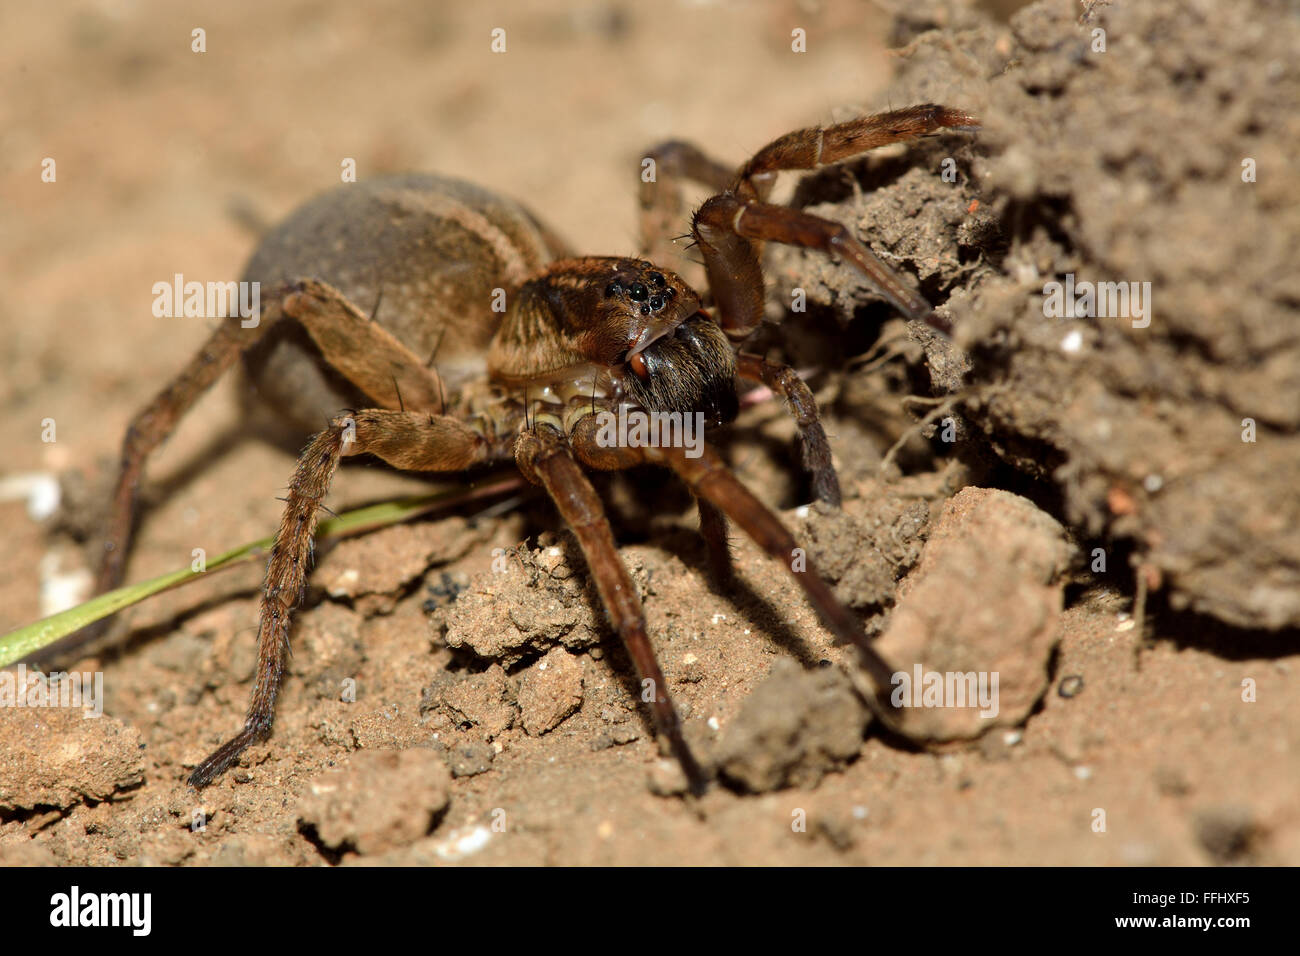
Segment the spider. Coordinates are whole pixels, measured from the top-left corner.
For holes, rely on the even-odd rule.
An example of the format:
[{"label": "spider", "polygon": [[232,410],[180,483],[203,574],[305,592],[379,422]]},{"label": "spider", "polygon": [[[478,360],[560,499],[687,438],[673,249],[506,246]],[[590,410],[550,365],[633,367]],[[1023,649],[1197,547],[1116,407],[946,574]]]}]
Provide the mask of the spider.
[{"label": "spider", "polygon": [[304,595],[319,510],[342,458],[368,453],[399,469],[447,474],[512,460],[528,481],[544,488],[577,538],[601,600],[642,681],[656,728],[697,793],[707,777],[688,746],[650,641],[642,608],[587,470],[620,470],[649,463],[672,470],[693,492],[710,563],[722,582],[729,575],[728,518],[787,566],[837,640],[854,645],[883,707],[892,670],[872,647],[859,620],[838,601],[810,563],[791,561],[797,543],[775,514],[740,482],[707,443],[694,456],[678,444],[599,440],[601,412],[701,414],[710,426],[730,422],[737,414],[737,379],[760,383],[784,398],[797,422],[803,462],[818,498],[838,506],[841,492],[812,392],[794,370],[742,350],[764,313],[763,241],[816,248],[856,267],[905,317],[947,329],[928,303],[838,223],[767,201],[779,171],[816,169],[880,146],[948,129],[974,131],[978,122],[964,111],[924,104],[779,137],[734,171],[685,142],[667,142],[649,152],[658,174],[642,188],[642,225],[648,250],[681,209],[683,180],[717,191],[693,213],[690,230],[706,272],[712,307],[677,275],[643,258],[570,256],[553,233],[521,205],[464,182],[427,175],[390,176],[342,186],[305,204],[262,240],[243,276],[266,290],[257,324],[225,319],[190,363],[132,420],[125,437],[96,586],[101,592],[121,584],[144,462],[206,389],[241,358],[255,391],[282,417],[306,433],[328,420],[299,456],[269,559],[260,606],[256,678],[244,727],[193,770],[188,783],[199,789],[216,780],[249,746],[269,738],[286,662],[292,609]]}]

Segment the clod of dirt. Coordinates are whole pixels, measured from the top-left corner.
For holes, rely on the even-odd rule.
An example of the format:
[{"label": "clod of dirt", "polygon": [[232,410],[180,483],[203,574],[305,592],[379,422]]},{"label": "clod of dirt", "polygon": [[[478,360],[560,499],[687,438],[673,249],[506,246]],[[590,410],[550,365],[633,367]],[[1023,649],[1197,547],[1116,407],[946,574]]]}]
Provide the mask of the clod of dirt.
[{"label": "clod of dirt", "polygon": [[21,842],[12,842],[0,848],[0,861],[6,868],[29,867],[56,867],[61,861],[48,846],[29,839]]},{"label": "clod of dirt", "polygon": [[593,751],[603,750],[633,742],[642,736],[641,732],[633,722],[626,722],[621,724],[617,724],[607,730],[600,731],[592,740],[591,747]]},{"label": "clod of dirt", "polygon": [[464,518],[451,517],[436,521],[400,525],[340,543],[323,557],[313,577],[313,583],[322,586],[333,599],[346,598],[358,602],[359,609],[371,613],[388,613],[400,592],[433,565],[454,561],[485,539],[486,529],[473,526]]},{"label": "clod of dirt", "polygon": [[508,683],[504,669],[497,663],[480,673],[465,674],[443,671],[438,672],[433,681],[423,692],[420,710],[425,715],[434,714],[434,726],[464,730],[475,729],[489,740],[514,726],[517,713],[515,705],[510,699]]},{"label": "clod of dirt", "polygon": [[492,745],[481,740],[475,739],[468,735],[455,735],[447,742],[444,758],[453,776],[457,778],[474,776],[490,771],[496,754]]},{"label": "clod of dirt", "polygon": [[595,617],[580,574],[573,574],[559,545],[530,551],[521,550],[497,569],[476,575],[454,606],[455,613],[448,618],[444,641],[452,649],[468,648],[480,657],[497,661],[507,667],[559,645],[575,651],[595,646],[601,641],[601,626]]},{"label": "clod of dirt", "polygon": [[842,509],[819,503],[815,504],[816,519],[805,523],[800,540],[805,544],[819,571],[833,586],[837,597],[850,607],[861,610],[885,607],[893,603],[899,578],[919,560],[931,513],[926,501],[900,494],[897,488],[875,481],[867,483],[860,497],[846,502]]},{"label": "clod of dirt", "polygon": [[583,694],[583,667],[581,661],[561,648],[553,648],[543,659],[532,666],[521,675],[518,693],[518,701],[521,723],[526,733],[531,736],[540,736],[553,729],[582,706]]},{"label": "clod of dirt", "polygon": [[812,787],[827,773],[840,768],[858,754],[871,715],[852,688],[850,680],[838,670],[829,669],[807,672],[787,658],[777,659],[769,676],[755,688],[734,720],[727,725],[715,751],[719,773],[729,783],[744,791],[763,792],[789,786]]},{"label": "clod of dirt", "polygon": [[973,738],[995,727],[1017,725],[1030,711],[1048,687],[1047,663],[1058,638],[1058,623],[1063,607],[1063,580],[1073,550],[1059,524],[1027,500],[1005,491],[968,487],[946,502],[918,566],[900,586],[900,599],[877,649],[899,670],[892,693],[900,708],[892,711],[897,730],[914,740],[932,742]]},{"label": "clod of dirt", "polygon": [[[1013,467],[1058,487],[1070,525],[1132,548],[1153,588],[1166,590],[1170,604],[1246,628],[1300,627],[1300,495],[1295,495],[1294,464],[1300,457],[1300,346],[1296,318],[1300,294],[1293,251],[1300,243],[1300,202],[1295,177],[1264,172],[1286,169],[1297,142],[1296,124],[1277,122],[1277,103],[1300,100],[1300,21],[1269,0],[1232,4],[1170,0],[1080,6],[1075,0],[1045,0],[1017,10],[1006,28],[946,0],[913,0],[897,32],[911,39],[886,100],[960,105],[979,115],[983,129],[969,137],[946,134],[908,145],[902,160],[885,150],[804,179],[795,201],[811,213],[844,222],[905,274],[919,276],[923,292],[950,317],[966,362],[925,335],[930,383],[970,425],[970,435]],[[786,301],[793,285],[846,322],[859,313],[880,315],[879,293],[848,268],[808,250],[770,249],[776,295]],[[966,29],[918,34],[923,23],[967,25]],[[1130,587],[1132,574],[1123,564],[1108,571]]]},{"label": "clod of dirt", "polygon": [[0,810],[9,811],[45,807],[66,808],[84,800],[100,801],[144,783],[143,741],[138,730],[111,717],[85,718],[80,710],[68,708],[28,708],[0,707],[0,740],[5,741],[0,759]]},{"label": "clod of dirt", "polygon": [[352,849],[361,854],[374,854],[406,845],[428,834],[450,802],[451,775],[444,761],[432,749],[416,747],[404,750],[362,751],[352,754],[346,767],[325,772],[311,781],[297,811],[300,822],[314,829],[321,844],[335,851]]},{"label": "clod of dirt", "polygon": [[1239,806],[1220,806],[1203,810],[1196,815],[1195,822],[1196,834],[1199,842],[1215,863],[1222,864],[1249,862],[1255,840],[1259,833],[1259,828],[1250,809]]},{"label": "clod of dirt", "polygon": [[[1071,524],[1128,542],[1168,591],[1170,603],[1241,627],[1279,629],[1300,626],[1300,496],[1295,493],[1295,462],[1300,459],[1300,344],[1294,250],[1300,242],[1300,202],[1295,177],[1265,175],[1264,170],[1287,168],[1298,138],[1295,123],[1277,124],[1277,103],[1300,100],[1299,21],[1265,0],[1236,4],[1159,0],[1092,7],[1052,0],[1016,12],[1003,47],[1014,69],[980,71],[994,79],[969,94],[987,99],[975,173],[985,203],[1015,230],[1005,254],[989,249],[1000,271],[951,304],[959,341],[978,354],[969,382],[990,397],[966,409],[1007,462],[1057,482]],[[938,76],[956,76],[995,53],[1000,39],[991,27],[930,44],[903,62],[895,100]],[[1076,319],[1048,307],[1048,283],[1117,282],[1146,296],[1141,312],[1117,293],[1102,310],[1101,298]],[[1210,48],[1199,40],[1209,35],[1223,38]]]},{"label": "clod of dirt", "polygon": [[870,531],[859,518],[846,509],[833,508],[820,502],[815,505],[820,520],[809,523],[809,529],[803,540],[816,562],[817,569],[832,583],[836,596],[849,606],[859,610],[886,605],[892,601],[897,585],[895,567],[874,544]]}]

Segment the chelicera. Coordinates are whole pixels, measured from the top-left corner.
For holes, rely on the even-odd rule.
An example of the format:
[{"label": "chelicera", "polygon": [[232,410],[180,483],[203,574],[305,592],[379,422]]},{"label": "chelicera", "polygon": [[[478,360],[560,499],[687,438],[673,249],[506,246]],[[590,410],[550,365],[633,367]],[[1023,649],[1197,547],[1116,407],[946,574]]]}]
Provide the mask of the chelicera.
[{"label": "chelicera", "polygon": [[342,458],[368,453],[402,470],[451,473],[512,461],[527,480],[544,488],[577,538],[610,620],[648,688],[654,723],[697,792],[706,776],[687,745],[650,641],[641,605],[586,469],[619,470],[645,464],[667,467],[686,483],[698,502],[700,527],[716,577],[728,576],[727,520],[737,523],[765,552],[787,564],[833,636],[853,645],[878,692],[889,688],[891,670],[812,566],[790,561],[797,543],[772,511],[738,481],[711,447],[692,457],[680,446],[597,442],[599,411],[702,413],[709,424],[727,423],[737,414],[737,380],[759,382],[784,398],[797,421],[803,459],[818,497],[837,506],[841,494],[812,392],[793,370],[743,350],[763,318],[762,242],[772,241],[816,248],[858,268],[906,318],[945,328],[927,302],[838,223],[766,201],[779,171],[815,169],[884,145],[947,129],[977,129],[976,119],[958,110],[927,104],[789,134],[769,143],[736,172],[686,143],[669,142],[651,151],[658,174],[642,188],[642,221],[647,254],[659,258],[681,211],[683,181],[693,180],[716,192],[694,212],[690,230],[703,259],[711,300],[647,258],[569,256],[557,237],[522,206],[462,182],[418,174],[351,183],[310,201],[265,237],[246,268],[245,281],[260,282],[262,309],[258,325],[227,319],[181,373],[135,417],[127,431],[97,584],[101,592],[121,584],[144,462],[206,389],[241,358],[260,399],[306,434],[328,421],[300,454],[268,565],[260,611],[256,680],[244,728],[199,765],[188,781],[203,788],[230,767],[247,747],[270,736],[289,646],[291,611],[304,593],[319,510]]}]

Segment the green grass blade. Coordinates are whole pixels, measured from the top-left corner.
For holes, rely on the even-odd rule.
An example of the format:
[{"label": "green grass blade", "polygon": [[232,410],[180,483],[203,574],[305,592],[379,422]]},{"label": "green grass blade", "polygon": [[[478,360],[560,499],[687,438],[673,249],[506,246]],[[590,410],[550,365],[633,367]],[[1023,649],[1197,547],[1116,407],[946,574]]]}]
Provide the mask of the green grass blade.
[{"label": "green grass blade", "polygon": [[[0,637],[0,668],[19,661],[88,625],[161,592],[180,586],[213,571],[264,555],[273,543],[273,537],[267,537],[227,552],[208,562],[204,571],[197,572],[189,568],[168,573],[141,583],[125,586],[95,597],[75,607],[48,617]],[[478,487],[471,490],[457,489],[364,507],[320,521],[316,537],[318,541],[354,534],[398,523],[438,507],[458,504],[473,498],[486,497],[518,486],[518,480],[511,478]]]}]

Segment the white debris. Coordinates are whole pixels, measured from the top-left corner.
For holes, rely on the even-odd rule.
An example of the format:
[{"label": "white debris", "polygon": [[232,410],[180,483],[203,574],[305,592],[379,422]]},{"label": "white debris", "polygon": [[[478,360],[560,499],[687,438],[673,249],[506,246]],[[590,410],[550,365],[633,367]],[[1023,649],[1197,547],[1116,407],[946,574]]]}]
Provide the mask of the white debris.
[{"label": "white debris", "polygon": [[68,571],[61,571],[61,558],[59,552],[49,552],[42,556],[39,567],[41,617],[47,617],[79,605],[90,597],[93,586],[93,578],[89,570],[83,567]]},{"label": "white debris", "polygon": [[349,568],[339,574],[332,587],[326,588],[332,597],[339,598],[350,596],[350,589],[354,588],[360,581],[360,571],[356,568]]},{"label": "white debris", "polygon": [[61,499],[61,491],[57,476],[51,472],[28,472],[0,477],[0,501],[26,500],[26,505],[29,516],[35,521],[41,521],[50,517],[58,509]]},{"label": "white debris", "polygon": [[458,860],[481,851],[491,841],[492,833],[488,828],[482,825],[478,825],[471,828],[461,828],[453,831],[444,839],[435,844],[434,851],[440,858],[451,861]]}]

